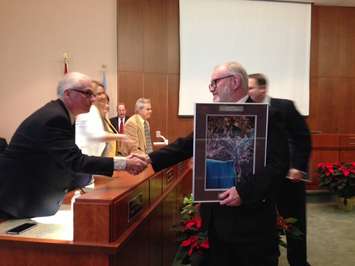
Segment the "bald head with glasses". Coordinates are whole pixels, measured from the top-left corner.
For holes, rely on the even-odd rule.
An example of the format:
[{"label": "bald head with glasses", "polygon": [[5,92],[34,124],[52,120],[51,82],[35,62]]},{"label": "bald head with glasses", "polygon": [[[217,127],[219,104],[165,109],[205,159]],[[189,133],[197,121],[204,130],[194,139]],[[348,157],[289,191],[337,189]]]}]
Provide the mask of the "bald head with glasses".
[{"label": "bald head with glasses", "polygon": [[248,78],[247,73],[243,67],[239,63],[235,62],[228,62],[223,64],[216,66],[211,76],[211,80],[209,85],[209,89],[213,96],[213,102],[236,102],[247,95],[248,91]]},{"label": "bald head with glasses", "polygon": [[57,90],[58,97],[61,99],[67,108],[72,114],[72,115],[76,116],[82,113],[87,113],[90,109],[91,105],[95,100],[96,95],[93,90],[92,79],[88,76],[84,74],[77,72],[71,72],[66,74],[62,80],[58,83]]}]

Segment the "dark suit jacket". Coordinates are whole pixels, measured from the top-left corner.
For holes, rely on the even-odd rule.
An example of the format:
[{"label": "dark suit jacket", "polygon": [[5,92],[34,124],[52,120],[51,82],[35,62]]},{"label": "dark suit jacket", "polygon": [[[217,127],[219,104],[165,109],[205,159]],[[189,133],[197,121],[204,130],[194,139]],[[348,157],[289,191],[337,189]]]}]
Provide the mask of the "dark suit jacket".
[{"label": "dark suit jacket", "polygon": [[[288,168],[288,146],[286,129],[279,111],[270,107],[268,126],[267,157],[267,165],[260,174],[244,177],[237,186],[242,202],[241,207],[232,207],[222,206],[214,203],[202,204],[200,210],[204,225],[207,228],[221,239],[228,242],[238,244],[253,244],[264,242],[277,241],[275,201],[280,181],[286,175]],[[191,133],[190,135],[175,142],[159,150],[149,154],[154,170],[158,171],[162,169],[192,156],[193,138]]]},{"label": "dark suit jacket", "polygon": [[308,165],[311,149],[311,141],[310,132],[306,123],[303,117],[297,110],[293,102],[289,100],[285,99],[271,98],[270,105],[277,109],[281,112],[283,121],[286,127],[289,142],[291,159],[290,157],[290,167],[303,171],[308,172]]},{"label": "dark suit jacket", "polygon": [[[296,265],[306,265],[307,258],[306,237],[306,211],[305,182],[293,182],[285,177],[281,183],[280,189],[278,194],[277,205],[280,215],[285,218],[290,217],[298,219],[297,226],[304,234],[304,238],[296,239],[287,236],[288,248],[288,259]],[[310,132],[304,119],[297,110],[293,102],[289,100],[281,99],[271,98],[270,104],[281,112],[283,121],[286,126],[290,151],[290,167],[306,172],[308,171],[308,165],[311,149],[311,141]]]},{"label": "dark suit jacket", "polygon": [[[118,116],[110,118],[110,121],[114,127],[115,127],[117,131],[119,131],[118,124]],[[129,118],[131,116],[125,116],[125,123]]]},{"label": "dark suit jacket", "polygon": [[50,102],[35,112],[22,122],[16,131],[7,148],[4,153],[0,155],[0,210],[17,218],[52,215],[57,211],[63,199],[65,194],[72,183],[75,175],[79,172],[83,173],[98,174],[111,176],[113,172],[113,158],[90,157],[82,154],[80,150],[75,144],[74,133],[74,129],[67,110],[61,100],[55,100]]},{"label": "dark suit jacket", "polygon": [[2,138],[0,138],[0,153],[2,153],[5,149],[7,147],[7,143],[6,139]]}]

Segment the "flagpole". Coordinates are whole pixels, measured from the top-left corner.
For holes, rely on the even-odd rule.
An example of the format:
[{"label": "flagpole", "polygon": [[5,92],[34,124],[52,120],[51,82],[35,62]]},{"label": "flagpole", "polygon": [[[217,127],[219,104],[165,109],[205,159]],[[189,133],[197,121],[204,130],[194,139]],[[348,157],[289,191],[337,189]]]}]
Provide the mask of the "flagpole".
[{"label": "flagpole", "polygon": [[102,84],[104,85],[104,89],[107,90],[108,87],[106,74],[107,68],[107,67],[104,63],[102,66]]},{"label": "flagpole", "polygon": [[64,56],[64,75],[68,73],[69,71],[69,63],[70,57],[68,53],[66,51],[63,56]]}]

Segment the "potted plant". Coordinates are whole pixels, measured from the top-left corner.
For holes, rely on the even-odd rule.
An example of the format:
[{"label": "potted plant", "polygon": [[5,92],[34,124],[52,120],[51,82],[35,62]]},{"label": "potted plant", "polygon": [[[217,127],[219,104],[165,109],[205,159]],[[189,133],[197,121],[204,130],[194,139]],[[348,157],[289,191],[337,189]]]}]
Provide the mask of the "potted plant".
[{"label": "potted plant", "polygon": [[279,245],[284,248],[287,248],[287,242],[285,239],[287,233],[289,237],[290,237],[294,239],[301,239],[304,235],[304,234],[296,225],[298,221],[298,220],[292,217],[284,218],[278,214],[276,224],[277,230],[278,228],[279,238]]},{"label": "potted plant", "polygon": [[326,188],[330,191],[334,193],[338,196],[337,202],[339,207],[349,210],[353,209],[355,205],[355,162],[345,162],[347,163],[339,162],[334,163],[330,162],[326,162],[324,163],[319,163],[317,167],[318,172],[320,177],[320,186]]},{"label": "potted plant", "polygon": [[207,236],[207,232],[202,229],[202,221],[199,215],[199,204],[193,202],[191,194],[189,197],[184,197],[183,202],[182,208],[180,213],[181,217],[179,224],[174,226],[178,233],[178,242],[179,244],[176,255],[174,259],[173,266],[184,265],[200,266],[207,265],[207,252],[209,245]]},{"label": "potted plant", "polygon": [[[208,253],[209,245],[207,231],[202,229],[202,221],[199,215],[199,203],[195,203],[191,195],[187,197],[184,197],[182,207],[180,214],[180,223],[174,227],[178,233],[178,237],[177,241],[179,245],[172,266],[190,265],[193,266],[204,266],[208,264]],[[279,245],[286,248],[287,244],[284,238],[287,232],[292,238],[299,239],[303,237],[303,233],[296,227],[297,219],[291,217],[287,218],[284,218],[278,214],[276,224],[279,234]]]}]

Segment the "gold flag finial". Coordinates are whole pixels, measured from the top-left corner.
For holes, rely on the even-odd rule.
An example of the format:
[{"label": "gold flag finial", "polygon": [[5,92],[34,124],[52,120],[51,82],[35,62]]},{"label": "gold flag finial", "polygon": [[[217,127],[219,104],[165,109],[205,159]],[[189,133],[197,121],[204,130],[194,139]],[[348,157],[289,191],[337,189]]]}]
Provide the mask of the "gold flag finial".
[{"label": "gold flag finial", "polygon": [[64,52],[63,57],[64,55],[64,60],[66,63],[69,62],[70,58],[70,56],[68,52]]}]

